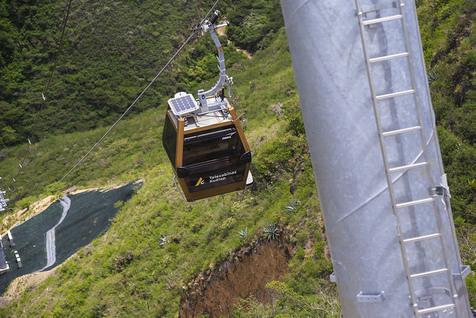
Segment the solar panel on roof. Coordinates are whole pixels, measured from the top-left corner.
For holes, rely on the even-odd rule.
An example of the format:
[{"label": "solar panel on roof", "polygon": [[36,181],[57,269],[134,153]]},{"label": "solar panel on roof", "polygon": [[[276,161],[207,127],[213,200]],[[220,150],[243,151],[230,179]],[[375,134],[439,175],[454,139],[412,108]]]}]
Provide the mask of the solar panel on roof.
[{"label": "solar panel on roof", "polygon": [[193,95],[184,93],[178,93],[175,98],[169,99],[168,103],[173,113],[177,116],[181,116],[186,114],[191,113],[199,109],[199,106]]}]

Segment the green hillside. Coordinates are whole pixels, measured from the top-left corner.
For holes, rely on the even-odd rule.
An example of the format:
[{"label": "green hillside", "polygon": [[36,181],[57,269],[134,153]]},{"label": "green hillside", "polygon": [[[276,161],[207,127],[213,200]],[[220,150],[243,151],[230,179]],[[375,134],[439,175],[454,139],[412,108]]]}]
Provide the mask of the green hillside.
[{"label": "green hillside", "polygon": [[[191,1],[163,0],[159,2],[150,0],[123,2],[108,0],[99,2],[88,0],[72,1],[70,17],[65,32],[64,45],[61,47],[61,26],[68,1],[13,1],[0,0],[0,114],[0,147],[24,143],[29,138],[35,142],[50,135],[92,129],[113,122],[117,116],[148,82],[190,33],[192,29],[201,19],[214,1],[207,0]],[[220,8],[233,25],[229,36],[238,44],[252,52],[268,44],[262,39],[280,29],[282,22],[278,1],[241,1],[237,3],[230,0],[223,0]],[[181,63],[180,68],[159,79],[158,83],[141,101],[136,107],[136,112],[155,107],[158,101],[173,94],[177,87],[191,87],[207,78],[216,70],[215,61],[210,55],[205,59],[206,52],[199,48]],[[42,99],[43,92],[47,100]]]},{"label": "green hillside", "polygon": [[[196,274],[226,256],[228,252],[261,233],[266,224],[278,223],[294,229],[301,225],[294,238],[302,250],[309,239],[315,243],[310,255],[304,257],[304,252],[298,252],[292,263],[293,272],[289,279],[289,286],[306,297],[305,303],[322,303],[329,312],[337,312],[334,287],[327,282],[331,269],[329,261],[323,257],[324,246],[312,172],[305,149],[302,125],[298,116],[297,99],[284,36],[282,32],[270,49],[257,53],[253,60],[235,64],[233,68],[237,84],[234,103],[246,117],[246,130],[256,155],[254,174],[258,182],[256,190],[216,198],[192,204],[185,204],[173,182],[173,175],[160,144],[161,128],[164,114],[163,109],[151,110],[130,120],[123,122],[103,146],[73,179],[76,185],[88,187],[140,178],[145,180],[144,186],[134,198],[124,206],[109,232],[59,270],[57,274],[36,289],[26,293],[4,313],[18,317],[47,317],[52,311],[55,317],[99,317],[103,315],[114,317],[149,316],[174,317],[177,312],[181,288]],[[66,163],[104,130],[97,130],[51,138],[35,147],[46,155],[37,165],[36,161],[27,168],[39,173],[38,179],[47,177],[61,165],[54,157]],[[295,173],[294,168],[298,163],[306,169],[298,175],[295,195],[290,194],[290,181]],[[115,261],[131,252],[133,260],[118,272],[114,267]],[[161,235],[175,236],[178,241],[162,248],[158,245]],[[284,117],[280,119],[271,111],[272,105],[283,103]],[[293,201],[299,202],[296,210],[287,212],[286,207]],[[247,228],[250,236],[242,240],[239,231]],[[303,309],[303,316],[313,308],[309,305]],[[262,78],[259,82],[250,79]]]},{"label": "green hillside", "polygon": [[[130,100],[138,93],[138,87],[146,85],[148,81],[190,32],[193,23],[198,23],[205,10],[198,6],[206,1],[200,2],[193,6],[183,1],[161,1],[160,5],[152,1],[137,1],[126,3],[111,1],[73,1],[69,22],[65,34],[64,48],[60,52],[60,28],[65,10],[66,2],[60,1],[11,1],[8,6],[2,1],[0,7],[7,11],[4,20],[9,28],[15,30],[7,43],[14,43],[2,52],[5,57],[0,82],[0,97],[3,101],[0,109],[9,111],[2,112],[0,119],[4,124],[0,133],[0,145],[9,145],[25,141],[27,137],[35,141],[48,135],[89,129],[110,123]],[[136,108],[142,110],[155,106],[155,102],[173,92],[179,80],[172,75],[161,79],[158,84]],[[50,84],[45,90],[51,70],[53,72]],[[41,98],[44,91],[47,101]]]},{"label": "green hillside", "polygon": [[[214,63],[205,40],[195,44],[137,108],[142,112],[122,122],[83,166],[63,183],[55,183],[71,165],[104,132],[105,128],[88,129],[109,123],[154,73],[163,60],[171,53],[170,44],[176,45],[187,32],[169,33],[170,28],[190,24],[196,12],[181,13],[181,6],[191,1],[162,1],[164,5],[158,7],[151,1],[135,1],[131,4],[82,1],[75,3],[71,22],[69,45],[80,48],[72,55],[62,55],[60,65],[65,68],[52,86],[54,101],[30,114],[5,119],[0,111],[0,120],[12,128],[19,127],[13,139],[2,144],[14,144],[34,131],[42,140],[32,146],[19,145],[3,149],[0,156],[0,176],[9,177],[16,176],[15,193],[17,208],[26,207],[29,203],[72,186],[93,187],[144,179],[144,187],[123,206],[109,231],[58,269],[56,273],[37,287],[27,291],[0,312],[1,317],[176,317],[183,288],[193,277],[227,257],[229,252],[263,235],[263,228],[278,223],[290,236],[297,250],[290,262],[290,272],[281,283],[273,283],[269,287],[275,291],[276,302],[273,307],[249,300],[236,308],[234,317],[339,317],[335,286],[327,281],[333,267],[327,257],[320,211],[310,164],[286,40],[276,1],[243,1],[228,8],[229,19],[240,23],[230,29],[228,53],[231,57],[230,72],[236,83],[232,102],[245,119],[245,129],[255,155],[253,171],[257,184],[254,189],[190,204],[184,202],[173,180],[173,174],[161,144],[165,99],[178,88],[190,89],[213,77]],[[476,137],[475,104],[476,35],[474,21],[476,6],[473,0],[432,1],[423,1],[419,8],[425,49],[444,157],[453,193],[453,203],[465,262],[476,268]],[[38,99],[47,69],[56,55],[46,56],[32,69],[26,66],[34,75],[18,72],[15,67],[37,56],[15,48],[16,36],[24,39],[32,14],[45,16],[35,36],[48,37],[44,33],[54,24],[51,7],[63,8],[64,3],[33,5],[22,2],[16,19],[4,11],[5,3],[0,0],[0,40],[6,35],[13,48],[3,47],[0,56],[0,92],[0,105],[14,105],[16,110]],[[235,51],[235,45],[255,53],[251,61]],[[476,279],[472,276],[469,281],[473,304],[476,305]],[[36,54],[41,55],[51,50],[38,45]],[[163,247],[159,243],[162,236],[170,237],[170,242]],[[28,158],[18,175],[18,160]],[[160,46],[150,36],[156,31]],[[15,81],[5,80],[5,76],[18,76]],[[79,112],[68,113],[75,104]],[[118,22],[132,20],[130,26]],[[129,47],[137,47],[137,52],[129,51]],[[88,56],[83,67],[82,56]],[[23,80],[27,75],[34,81]],[[131,24],[135,31],[129,34]]]},{"label": "green hillside", "polygon": [[421,29],[429,77],[431,82],[433,104],[436,112],[445,163],[447,172],[452,178],[453,205],[455,213],[473,224],[476,223],[476,171],[475,167],[476,157],[476,22],[476,2],[471,0],[456,0],[452,1],[423,1],[419,8]]}]

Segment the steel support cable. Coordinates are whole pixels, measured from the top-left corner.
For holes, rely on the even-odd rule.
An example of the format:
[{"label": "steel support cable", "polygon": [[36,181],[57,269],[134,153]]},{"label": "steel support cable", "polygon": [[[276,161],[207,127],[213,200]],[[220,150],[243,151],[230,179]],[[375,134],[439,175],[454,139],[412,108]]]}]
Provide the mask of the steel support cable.
[{"label": "steel support cable", "polygon": [[[191,41],[198,30],[196,27],[193,32],[185,42],[181,45],[179,49],[165,65],[152,81],[149,84],[134,101],[124,113],[120,117],[93,146],[64,176],[59,180],[62,181],[67,177],[78,167],[84,162],[87,158],[100,144],[115,127],[121,121],[140,99],[145,93],[167,68],[180,53],[189,42]],[[64,37],[65,31],[70,14],[72,5],[72,0],[69,0],[66,11],[65,16],[63,23],[60,42],[62,48]],[[201,21],[199,25],[202,25],[210,15],[216,7],[220,0],[216,0],[212,6],[204,17]],[[10,181],[8,185],[6,185],[11,192],[15,193],[16,191],[15,182]],[[51,75],[49,79],[45,88],[48,87],[50,81],[55,68],[56,68],[57,62],[56,62],[54,67],[50,73]],[[21,173],[17,167],[18,170],[16,174],[13,178],[14,181]],[[26,158],[25,158],[21,162],[22,165]],[[31,155],[31,149],[29,149],[30,153]]]},{"label": "steel support cable", "polygon": [[[194,37],[198,30],[199,29],[194,29],[187,39],[183,42],[179,48],[172,56],[157,74],[135,99],[132,103],[117,120],[105,133],[88,151],[81,159],[77,161],[74,165],[59,181],[61,182],[65,179],[83,163],[89,156],[102,142],[109,134],[119,123],[130,111],[157,80],[163,73],[172,63],[175,59],[183,50],[186,46]],[[210,9],[200,23],[201,26],[213,11],[217,5],[220,0],[216,0],[212,7]]]},{"label": "steel support cable", "polygon": [[[61,53],[63,49],[65,31],[70,16],[72,4],[72,0],[69,0],[68,3],[62,25],[61,34],[59,42],[59,48],[58,52]],[[45,102],[46,100],[45,93],[49,88],[52,78],[57,67],[58,60],[56,57],[53,67],[50,69],[47,81],[45,85],[42,93],[42,97]]]}]

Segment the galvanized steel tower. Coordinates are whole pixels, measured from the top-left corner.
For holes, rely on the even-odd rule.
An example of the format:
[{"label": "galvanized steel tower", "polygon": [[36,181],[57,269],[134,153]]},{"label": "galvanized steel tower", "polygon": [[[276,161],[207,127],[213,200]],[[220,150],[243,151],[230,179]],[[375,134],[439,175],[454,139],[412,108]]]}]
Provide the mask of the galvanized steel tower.
[{"label": "galvanized steel tower", "polygon": [[450,195],[443,168],[423,56],[414,0],[282,0],[282,4],[298,87],[300,92],[303,115],[322,206],[341,304],[345,318],[367,318],[448,317],[469,318],[471,314],[464,279],[470,269],[462,266],[455,234],[449,199]]}]

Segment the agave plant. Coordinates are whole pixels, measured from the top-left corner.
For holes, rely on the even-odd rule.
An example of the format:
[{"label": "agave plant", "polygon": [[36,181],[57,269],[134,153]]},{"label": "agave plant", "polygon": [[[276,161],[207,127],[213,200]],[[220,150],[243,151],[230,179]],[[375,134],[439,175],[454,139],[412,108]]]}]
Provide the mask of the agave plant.
[{"label": "agave plant", "polygon": [[292,213],[296,211],[298,208],[300,204],[301,203],[297,200],[292,200],[285,208],[285,209],[288,213]]},{"label": "agave plant", "polygon": [[243,240],[245,240],[248,236],[248,229],[246,228],[241,230],[240,229],[239,236],[240,234],[240,239]]},{"label": "agave plant", "polygon": [[167,244],[168,244],[169,241],[168,236],[164,235],[162,235],[159,240],[159,244],[162,248],[163,247]]},{"label": "agave plant", "polygon": [[273,223],[266,226],[263,231],[265,236],[268,241],[274,240],[278,240],[280,235],[280,231],[278,225]]}]

